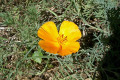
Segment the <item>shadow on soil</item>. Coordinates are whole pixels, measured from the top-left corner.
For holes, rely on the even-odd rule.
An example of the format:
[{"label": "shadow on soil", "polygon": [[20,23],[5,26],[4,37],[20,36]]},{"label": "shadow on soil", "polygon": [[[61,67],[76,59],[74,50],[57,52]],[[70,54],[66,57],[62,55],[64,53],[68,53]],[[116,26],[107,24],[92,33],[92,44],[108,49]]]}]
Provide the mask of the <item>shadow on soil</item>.
[{"label": "shadow on soil", "polygon": [[99,74],[100,72],[100,76],[101,80],[120,80],[120,8],[116,8],[118,9],[113,9],[109,10],[107,14],[108,16],[108,20],[110,23],[110,27],[113,33],[107,40],[108,40],[108,43],[107,44],[111,47],[109,51],[107,52],[106,53],[106,54],[103,59],[99,64],[98,69]]}]

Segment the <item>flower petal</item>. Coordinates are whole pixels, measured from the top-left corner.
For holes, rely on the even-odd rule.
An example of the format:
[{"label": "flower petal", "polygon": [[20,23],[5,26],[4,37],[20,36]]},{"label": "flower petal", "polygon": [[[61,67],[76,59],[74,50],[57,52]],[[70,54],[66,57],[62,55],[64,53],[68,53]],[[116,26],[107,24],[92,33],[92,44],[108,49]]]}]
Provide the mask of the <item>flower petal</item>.
[{"label": "flower petal", "polygon": [[38,43],[41,48],[48,52],[56,54],[58,51],[60,47],[60,44],[59,46],[58,42],[49,41],[41,40],[40,39],[39,43]]},{"label": "flower petal", "polygon": [[78,27],[75,23],[68,21],[63,21],[60,27],[59,35],[60,34],[61,35],[62,34],[66,36],[67,36],[68,41],[75,41],[81,38],[81,36],[82,36],[80,31]]},{"label": "flower petal", "polygon": [[58,54],[62,56],[65,56],[70,54],[75,53],[79,50],[80,46],[79,42],[66,42],[66,44],[64,46],[63,44],[61,50],[59,50]]},{"label": "flower petal", "polygon": [[57,28],[54,22],[50,21],[45,23],[39,28],[39,29],[37,33],[39,37],[43,39],[43,40],[56,41],[57,41],[58,33]]}]

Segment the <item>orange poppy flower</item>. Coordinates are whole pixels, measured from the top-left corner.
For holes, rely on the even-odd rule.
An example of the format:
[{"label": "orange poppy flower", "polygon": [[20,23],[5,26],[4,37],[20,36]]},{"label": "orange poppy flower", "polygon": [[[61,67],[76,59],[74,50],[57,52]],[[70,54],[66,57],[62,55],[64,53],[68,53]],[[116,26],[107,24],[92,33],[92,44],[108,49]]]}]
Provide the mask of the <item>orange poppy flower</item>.
[{"label": "orange poppy flower", "polygon": [[81,36],[82,36],[80,31],[78,27],[75,23],[68,21],[63,21],[60,27],[60,30],[58,34],[57,28],[54,22],[50,21],[45,23],[39,28],[39,29],[37,33],[38,35],[42,40],[40,40],[38,44],[39,44],[41,48],[48,52],[55,54],[57,53],[58,54],[62,56],[68,55],[74,53],[75,53],[79,50],[80,46],[79,42],[75,41],[81,38]]}]

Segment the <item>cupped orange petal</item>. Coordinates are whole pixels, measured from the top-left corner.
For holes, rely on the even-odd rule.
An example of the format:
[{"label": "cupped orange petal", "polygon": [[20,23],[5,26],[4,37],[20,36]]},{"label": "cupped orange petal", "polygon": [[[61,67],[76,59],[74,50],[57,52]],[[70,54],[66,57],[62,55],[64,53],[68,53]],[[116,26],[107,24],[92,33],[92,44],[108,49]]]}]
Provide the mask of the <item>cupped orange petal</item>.
[{"label": "cupped orange petal", "polygon": [[51,41],[57,41],[58,33],[57,28],[54,22],[50,21],[45,23],[39,28],[39,29],[37,33],[37,34],[41,39]]},{"label": "cupped orange petal", "polygon": [[74,53],[75,53],[79,50],[80,46],[79,42],[67,42],[63,45],[62,46],[58,53],[59,55],[64,56]]},{"label": "cupped orange petal", "polygon": [[78,27],[75,23],[68,21],[63,21],[60,27],[59,35],[63,35],[62,34],[66,36],[67,36],[68,41],[75,41],[81,38],[81,36],[82,36],[80,31]]},{"label": "cupped orange petal", "polygon": [[59,42],[54,42],[50,41],[40,40],[39,43],[38,43],[41,48],[46,51],[52,53],[56,54],[58,51],[60,47],[61,46],[57,43]]}]

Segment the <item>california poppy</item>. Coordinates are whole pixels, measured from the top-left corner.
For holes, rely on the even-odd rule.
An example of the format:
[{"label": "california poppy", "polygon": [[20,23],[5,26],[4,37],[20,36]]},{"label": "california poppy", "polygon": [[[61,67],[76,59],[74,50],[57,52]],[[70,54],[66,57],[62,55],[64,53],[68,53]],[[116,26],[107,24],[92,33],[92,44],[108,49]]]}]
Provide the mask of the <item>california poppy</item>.
[{"label": "california poppy", "polygon": [[56,54],[56,53],[62,56],[68,55],[74,53],[75,53],[79,50],[80,46],[79,42],[76,41],[82,37],[80,36],[82,36],[80,31],[78,27],[75,23],[68,21],[63,21],[60,27],[59,34],[57,28],[54,22],[50,21],[45,23],[39,28],[39,29],[37,33],[37,35],[43,40],[38,41],[40,42],[38,43],[41,48],[46,51],[51,53]]}]

